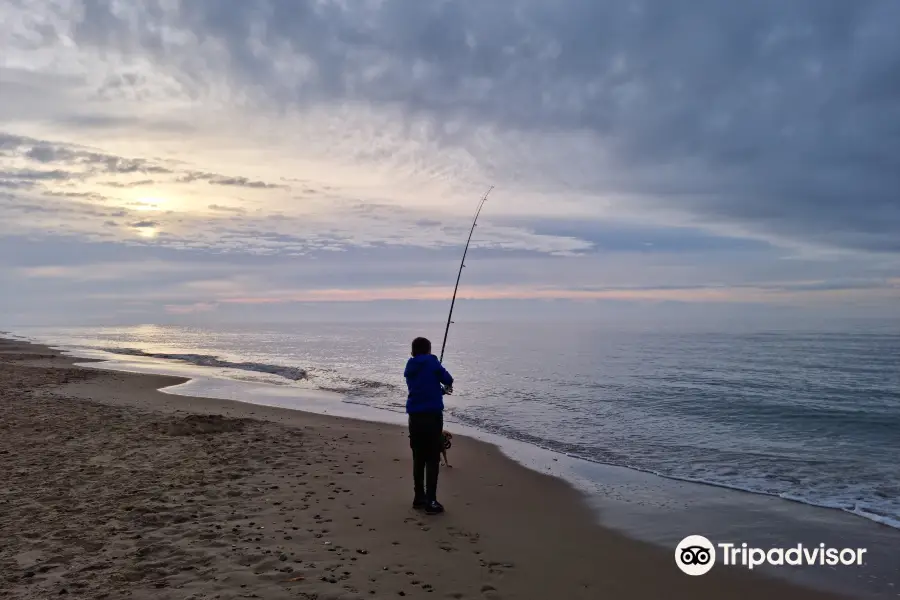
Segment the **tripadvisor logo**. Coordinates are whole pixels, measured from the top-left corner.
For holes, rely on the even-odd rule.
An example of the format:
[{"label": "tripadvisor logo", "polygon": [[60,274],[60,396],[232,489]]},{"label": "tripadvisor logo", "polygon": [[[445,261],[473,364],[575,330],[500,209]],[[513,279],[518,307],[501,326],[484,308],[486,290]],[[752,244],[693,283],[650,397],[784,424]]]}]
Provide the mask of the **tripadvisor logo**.
[{"label": "tripadvisor logo", "polygon": [[717,561],[717,549],[723,565],[741,565],[749,569],[762,565],[781,566],[807,566],[811,565],[828,566],[860,566],[864,564],[863,556],[868,550],[864,548],[830,548],[821,543],[817,546],[807,547],[801,544],[788,548],[772,548],[766,549],[751,547],[746,543],[722,543],[714,544],[704,536],[690,535],[682,540],[677,546],[675,552],[675,562],[681,571],[692,576],[703,575],[710,571]]},{"label": "tripadvisor logo", "polygon": [[690,535],[682,540],[676,548],[675,555],[676,565],[685,573],[692,576],[702,575],[708,572],[714,565],[716,561],[716,551],[714,545],[706,537],[698,535]]}]

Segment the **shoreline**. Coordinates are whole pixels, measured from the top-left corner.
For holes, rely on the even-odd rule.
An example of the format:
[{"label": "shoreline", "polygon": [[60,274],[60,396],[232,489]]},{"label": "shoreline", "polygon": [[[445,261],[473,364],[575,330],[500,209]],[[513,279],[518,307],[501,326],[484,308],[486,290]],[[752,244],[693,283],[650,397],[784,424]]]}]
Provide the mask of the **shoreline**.
[{"label": "shoreline", "polygon": [[[625,553],[632,561],[621,567],[634,577],[622,576],[625,581],[603,582],[630,596],[641,597],[633,592],[647,584],[638,573],[644,568],[651,569],[664,591],[684,590],[685,597],[717,597],[721,593],[736,598],[748,590],[747,598],[764,593],[793,598],[836,597],[736,569],[724,568],[702,578],[690,578],[677,571],[669,551],[628,537],[611,529],[598,525],[585,497],[569,484],[557,478],[530,469],[506,456],[501,448],[461,435],[451,454],[453,461],[482,465],[486,462],[498,481],[511,480],[529,486],[565,509],[559,512],[575,525],[569,533],[582,541],[582,546],[589,547],[599,540],[606,549],[588,565],[583,557],[575,561],[585,569],[581,577],[590,577],[604,558]],[[393,440],[390,445],[395,454],[390,463],[406,463],[405,430],[394,425],[364,421],[350,422],[345,418],[229,400],[220,400],[158,392],[159,387],[184,384],[186,380],[164,376],[131,374],[102,369],[78,368],[82,370],[108,374],[90,380],[66,383],[57,390],[67,397],[97,403],[99,394],[102,405],[131,409],[150,406],[154,412],[169,414],[178,411],[196,414],[224,413],[225,418],[253,419],[295,427],[318,427],[365,430],[367,434]],[[556,519],[541,512],[547,505],[526,502],[524,507],[516,506],[516,500],[507,498],[510,508],[522,521],[518,527],[503,532],[495,541],[501,545],[504,537],[516,538],[516,544],[507,547],[512,551],[523,544],[522,533],[512,534],[523,524]],[[470,475],[463,470],[442,470],[442,489],[452,489],[462,483],[478,488],[480,494],[502,498],[511,488],[484,482],[483,474],[474,475],[478,480],[466,480]],[[89,360],[62,356],[49,348],[13,341],[14,345],[54,353],[55,357],[32,360],[27,366],[34,369],[63,368]],[[556,561],[565,548],[548,546],[543,542],[541,548],[530,550],[545,552],[538,562]],[[399,493],[398,506],[388,508],[410,518],[406,493]],[[496,525],[491,515],[480,514],[482,530],[489,530]],[[570,540],[560,538],[556,527],[547,527],[547,533],[559,544],[566,545]],[[542,597],[520,595],[535,592],[533,581],[515,597]],[[458,504],[452,500],[446,503],[455,518]],[[405,480],[405,470],[395,468],[394,477]],[[480,593],[503,592],[502,587],[497,586]],[[582,597],[574,589],[569,597]],[[468,509],[458,517],[470,517]],[[465,498],[480,495],[466,493]],[[131,400],[121,401],[126,394]],[[487,537],[481,531],[477,537]]]},{"label": "shoreline", "polygon": [[[113,349],[95,349],[76,346],[56,346],[50,346],[71,356],[83,356],[91,361],[102,360],[110,366],[100,368],[159,374],[177,374],[190,380],[162,391],[185,396],[207,396],[225,399],[238,399],[234,392],[239,392],[241,401],[285,407],[322,414],[333,414],[335,406],[342,417],[376,422],[404,423],[402,412],[358,402],[350,402],[338,391],[324,391],[291,385],[278,392],[275,387],[264,384],[247,386],[237,378],[208,375],[217,365],[178,360],[178,354],[162,356],[126,348],[120,354]],[[529,440],[501,434],[445,416],[446,421],[461,429],[471,437],[492,443],[506,449],[509,444],[526,445],[574,461],[582,461],[608,468],[633,471],[679,483],[685,483],[772,498],[814,508],[834,511],[896,530],[900,545],[900,523],[897,519],[870,512],[847,509],[834,503],[818,502],[804,498],[772,493],[749,487],[686,477],[675,476],[626,464],[613,464],[574,454]],[[240,363],[248,370],[256,374],[269,374],[281,370],[292,371],[299,368],[275,364]],[[198,385],[198,380],[218,380],[227,380],[230,385],[214,389]],[[557,472],[556,465],[549,465],[549,469],[535,467],[541,472],[548,470],[574,484],[571,478]],[[275,395],[299,400],[299,404],[279,402]],[[217,356],[189,354],[187,358],[200,356],[221,363]],[[151,367],[132,370],[132,365],[140,365],[141,360]],[[50,343],[43,341],[18,336],[34,343]],[[511,457],[524,464],[522,459],[507,452]],[[235,385],[236,390],[223,389]],[[263,370],[254,367],[269,367]],[[270,381],[277,386],[278,381]]]},{"label": "shoreline", "polygon": [[[599,465],[605,468],[624,469],[675,482],[692,484],[777,499],[813,508],[835,511],[900,531],[900,522],[890,518],[859,511],[852,511],[833,504],[818,503],[801,498],[773,494],[747,487],[672,475],[634,466],[608,463],[586,457],[571,454],[530,441],[500,435],[456,420],[450,417],[446,421],[466,431],[469,436],[501,446],[506,442],[525,444],[567,459]],[[180,362],[174,358],[159,358],[151,355],[135,354],[129,352],[117,353],[112,350],[68,349],[62,346],[48,346],[69,356],[85,358],[84,364],[99,362],[109,363],[109,366],[94,365],[94,368],[107,368],[113,370],[162,374],[176,370]],[[293,409],[303,411],[330,414],[324,410],[320,412],[314,404],[316,400],[330,400],[328,408],[333,408],[335,402],[340,401],[353,406],[351,410],[341,411],[343,417],[381,423],[401,423],[406,415],[380,407],[371,407],[363,403],[350,403],[337,391],[318,391],[314,388],[304,388],[290,387],[287,395],[303,400],[304,405]],[[209,395],[209,391],[191,389],[198,379],[209,378],[201,375],[203,370],[210,369],[209,365],[185,363],[186,367],[184,376],[188,381],[165,388],[159,391],[189,397]],[[142,359],[162,367],[145,370],[132,370],[122,366],[138,359]],[[244,391],[251,394],[266,386],[262,384]],[[217,394],[213,398],[230,399]],[[296,368],[280,366],[277,368],[292,369]],[[240,401],[257,404],[247,400]],[[269,405],[282,406],[277,403]]]},{"label": "shoreline", "polygon": [[[258,403],[261,397],[267,402],[277,395],[301,400],[300,406],[290,406],[299,410],[327,413],[340,402],[341,411],[348,418],[394,423],[401,423],[402,410],[352,401],[338,390],[320,390],[314,386],[298,385],[291,374],[304,368],[277,363],[230,363],[214,354],[179,353],[169,354],[147,353],[137,348],[105,349],[73,345],[53,345],[54,339],[18,337],[37,343],[45,343],[70,355],[96,359],[100,354],[112,369],[130,371],[133,364],[151,365],[150,369],[138,369],[137,372],[149,372],[159,374],[171,374],[173,370],[192,380],[186,383],[163,391],[188,396],[206,396],[235,399],[235,389],[229,394],[225,387],[240,386],[241,400]],[[612,467],[622,468],[677,482],[684,482],[774,498],[817,508],[837,511],[900,531],[900,520],[874,512],[850,508],[835,501],[823,501],[787,494],[779,494],[749,486],[669,474],[629,464],[611,463],[567,452],[550,444],[506,433],[494,433],[485,426],[458,420],[448,413],[444,420],[466,431],[473,437],[486,441],[497,442],[486,438],[495,437],[500,441],[521,442],[570,459]],[[263,374],[271,385],[244,386],[246,379],[236,374],[243,371],[253,373],[252,380]],[[212,390],[207,388],[196,389],[197,379],[229,381],[231,385]],[[280,394],[273,392],[274,386],[282,386],[282,376],[292,380]],[[287,405],[276,400],[272,405]],[[225,375],[219,371],[235,371]],[[278,375],[286,370],[288,374]]]}]

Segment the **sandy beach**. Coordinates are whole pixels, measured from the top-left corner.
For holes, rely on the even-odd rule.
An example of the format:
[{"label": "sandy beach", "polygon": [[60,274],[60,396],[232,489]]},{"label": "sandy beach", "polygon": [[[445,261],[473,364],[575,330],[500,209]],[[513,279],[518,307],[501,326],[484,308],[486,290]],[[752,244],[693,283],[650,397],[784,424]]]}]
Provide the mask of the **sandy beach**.
[{"label": "sandy beach", "polygon": [[433,518],[412,510],[409,452],[404,428],[227,401],[169,395],[156,391],[181,379],[80,368],[50,348],[5,339],[0,342],[0,574],[0,597],[17,598],[300,598],[305,599],[396,598],[515,599],[726,598],[808,599],[837,597],[733,569],[717,569],[702,577],[687,577],[676,568],[671,552],[602,528],[579,494],[564,482],[517,465],[492,446],[457,435],[452,452],[453,469],[442,470],[439,496],[449,512]]}]

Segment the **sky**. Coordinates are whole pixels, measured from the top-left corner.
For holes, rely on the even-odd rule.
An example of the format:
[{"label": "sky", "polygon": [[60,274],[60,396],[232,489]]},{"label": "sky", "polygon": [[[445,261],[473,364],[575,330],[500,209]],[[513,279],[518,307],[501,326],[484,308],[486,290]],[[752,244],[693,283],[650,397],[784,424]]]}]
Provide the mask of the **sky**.
[{"label": "sky", "polygon": [[459,318],[588,319],[650,323],[676,320],[771,323],[900,318],[900,4],[892,0],[709,1],[485,0],[4,0],[0,13],[0,326],[263,322],[314,319],[444,319],[473,211],[489,185],[495,186],[478,223],[460,289]]}]

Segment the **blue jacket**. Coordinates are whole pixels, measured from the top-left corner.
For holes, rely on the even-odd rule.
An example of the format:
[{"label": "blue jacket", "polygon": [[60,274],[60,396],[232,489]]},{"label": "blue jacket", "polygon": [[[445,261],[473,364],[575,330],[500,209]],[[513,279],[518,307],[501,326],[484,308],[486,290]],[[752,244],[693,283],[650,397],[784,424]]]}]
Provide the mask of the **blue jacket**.
[{"label": "blue jacket", "polygon": [[452,376],[441,364],[437,357],[432,354],[427,354],[412,357],[408,360],[404,373],[409,392],[406,407],[407,413],[433,412],[442,412],[444,407],[443,402],[444,391],[441,385],[451,386],[453,382]]}]

